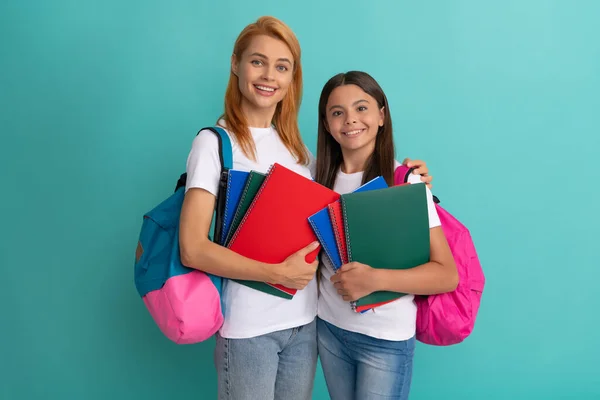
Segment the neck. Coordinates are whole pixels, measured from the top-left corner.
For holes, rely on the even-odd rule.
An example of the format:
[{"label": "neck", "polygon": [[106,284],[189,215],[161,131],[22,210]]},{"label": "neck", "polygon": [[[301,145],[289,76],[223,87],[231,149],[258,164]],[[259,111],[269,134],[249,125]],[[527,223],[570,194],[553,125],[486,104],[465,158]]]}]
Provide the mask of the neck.
[{"label": "neck", "polygon": [[271,126],[274,114],[276,109],[276,105],[271,108],[259,108],[254,106],[248,102],[244,100],[242,100],[241,108],[246,118],[247,123],[249,127],[262,128],[267,128]]},{"label": "neck", "polygon": [[343,158],[342,162],[341,167],[342,172],[349,174],[364,171],[366,168],[366,164],[369,158],[374,151],[374,147],[375,143],[358,149],[352,150],[341,149]]}]

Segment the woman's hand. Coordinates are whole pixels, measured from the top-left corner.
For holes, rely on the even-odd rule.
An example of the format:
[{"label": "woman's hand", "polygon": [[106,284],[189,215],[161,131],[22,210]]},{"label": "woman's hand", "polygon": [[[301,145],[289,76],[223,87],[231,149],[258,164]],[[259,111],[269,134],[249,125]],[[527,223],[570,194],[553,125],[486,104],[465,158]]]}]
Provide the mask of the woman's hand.
[{"label": "woman's hand", "polygon": [[286,287],[293,289],[301,290],[305,288],[315,276],[318,265],[318,259],[316,259],[311,263],[306,263],[306,256],[319,247],[319,242],[315,241],[304,248],[291,255],[276,269],[277,273],[277,276],[274,283],[280,284]]},{"label": "woman's hand", "polygon": [[376,284],[374,275],[375,269],[367,265],[356,262],[351,262],[342,266],[330,279],[337,291],[345,301],[354,301],[368,295],[376,290]]},{"label": "woman's hand", "polygon": [[421,181],[425,183],[430,190],[432,188],[432,184],[433,176],[429,175],[429,171],[425,161],[419,160],[413,160],[406,158],[402,164],[410,168],[414,168],[412,173],[417,175],[421,175]]}]

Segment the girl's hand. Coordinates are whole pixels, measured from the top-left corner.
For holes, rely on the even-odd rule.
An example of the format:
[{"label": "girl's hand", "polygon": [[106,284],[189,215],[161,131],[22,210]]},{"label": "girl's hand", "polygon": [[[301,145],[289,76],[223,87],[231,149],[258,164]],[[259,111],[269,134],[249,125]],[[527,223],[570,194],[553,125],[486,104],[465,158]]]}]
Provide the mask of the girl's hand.
[{"label": "girl's hand", "polygon": [[429,175],[428,167],[424,161],[420,160],[413,160],[406,158],[402,164],[410,168],[414,168],[412,173],[417,175],[421,175],[421,181],[425,183],[430,190],[432,188],[432,184],[433,176]]},{"label": "girl's hand", "polygon": [[367,265],[356,262],[351,262],[342,266],[330,279],[337,291],[342,297],[344,301],[355,301],[375,291],[375,280],[374,275],[375,269]]}]

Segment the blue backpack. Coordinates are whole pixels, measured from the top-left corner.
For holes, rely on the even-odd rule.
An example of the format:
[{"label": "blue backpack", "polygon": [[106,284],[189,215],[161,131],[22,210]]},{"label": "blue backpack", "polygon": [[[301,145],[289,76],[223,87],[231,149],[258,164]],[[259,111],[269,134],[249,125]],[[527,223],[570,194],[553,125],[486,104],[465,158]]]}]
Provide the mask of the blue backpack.
[{"label": "blue backpack", "polygon": [[[180,213],[184,199],[187,174],[183,173],[179,178],[174,193],[150,211],[144,214],[143,221],[135,254],[135,284],[138,292],[155,322],[164,335],[177,344],[188,344],[201,342],[209,338],[219,330],[224,320],[221,299],[223,278],[183,266],[180,259],[179,232]],[[228,175],[233,163],[230,137],[222,128],[216,127],[203,128],[214,133],[218,137],[221,168],[219,190],[216,202],[216,209],[211,229],[213,233],[211,240],[218,243],[221,236],[222,222]]]}]

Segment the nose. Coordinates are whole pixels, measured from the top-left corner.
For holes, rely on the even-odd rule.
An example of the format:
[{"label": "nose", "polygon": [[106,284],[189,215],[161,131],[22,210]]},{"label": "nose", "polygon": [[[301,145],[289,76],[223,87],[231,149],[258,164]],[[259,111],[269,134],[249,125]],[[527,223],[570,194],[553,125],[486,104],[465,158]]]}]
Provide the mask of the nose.
[{"label": "nose", "polygon": [[267,81],[272,81],[274,80],[275,72],[275,66],[266,66],[263,70],[263,79]]},{"label": "nose", "polygon": [[345,123],[345,124],[350,125],[350,124],[354,124],[356,123],[356,119],[355,116],[349,113],[348,112],[347,117]]}]

